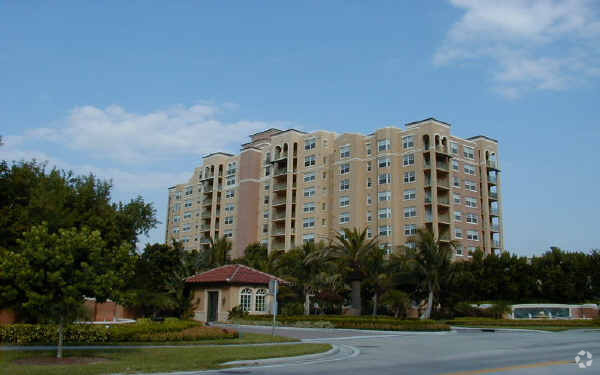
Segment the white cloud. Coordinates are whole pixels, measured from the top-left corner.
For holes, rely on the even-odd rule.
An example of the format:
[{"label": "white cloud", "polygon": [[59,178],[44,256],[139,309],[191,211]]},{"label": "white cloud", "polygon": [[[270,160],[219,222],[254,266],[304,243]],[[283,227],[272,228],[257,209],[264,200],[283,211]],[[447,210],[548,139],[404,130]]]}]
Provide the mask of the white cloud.
[{"label": "white cloud", "polygon": [[587,78],[600,76],[600,54],[598,47],[600,40],[600,22],[598,3],[591,0],[568,0],[564,1],[550,0],[449,0],[455,7],[465,10],[462,18],[451,27],[445,40],[434,56],[434,62],[439,65],[464,62],[481,62],[490,63],[493,82],[497,91],[512,98],[527,90],[560,90],[583,83]]},{"label": "white cloud", "polygon": [[84,151],[94,157],[107,158],[123,163],[127,163],[158,160],[168,160],[184,155],[192,155],[197,156],[212,152],[226,150],[236,150],[240,143],[244,142],[249,134],[275,125],[266,122],[241,120],[233,122],[226,122],[219,120],[219,116],[223,111],[236,109],[234,104],[226,103],[222,108],[208,104],[201,104],[188,107],[182,106],[140,114],[129,112],[119,106],[114,105],[103,109],[92,106],[77,107],[55,128],[39,128],[28,131],[24,136],[55,142],[75,150]]}]

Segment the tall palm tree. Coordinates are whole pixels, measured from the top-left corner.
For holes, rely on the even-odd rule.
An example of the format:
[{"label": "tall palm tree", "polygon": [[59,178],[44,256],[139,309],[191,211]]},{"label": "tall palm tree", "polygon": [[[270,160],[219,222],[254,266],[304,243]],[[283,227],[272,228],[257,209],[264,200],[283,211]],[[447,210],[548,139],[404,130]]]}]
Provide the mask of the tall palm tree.
[{"label": "tall palm tree", "polygon": [[415,249],[411,249],[410,255],[416,270],[421,276],[423,285],[428,293],[427,307],[425,313],[420,317],[423,319],[430,319],[435,296],[439,294],[441,281],[450,275],[451,269],[451,260],[454,246],[456,245],[452,242],[441,242],[437,239],[432,231],[420,228],[417,232]]},{"label": "tall palm tree", "polygon": [[361,315],[361,282],[366,277],[368,265],[366,259],[370,254],[379,249],[375,238],[368,240],[366,228],[361,231],[357,228],[349,229],[345,228],[342,234],[337,235],[334,243],[330,246],[325,248],[322,253],[322,258],[326,260],[333,260],[337,262],[341,268],[342,273],[348,276],[351,283],[352,291],[352,306],[351,313],[354,315]]},{"label": "tall palm tree", "polygon": [[212,267],[216,267],[231,263],[231,258],[230,254],[232,247],[231,243],[226,237],[222,237],[215,240],[212,238],[210,239],[209,252],[209,263]]}]

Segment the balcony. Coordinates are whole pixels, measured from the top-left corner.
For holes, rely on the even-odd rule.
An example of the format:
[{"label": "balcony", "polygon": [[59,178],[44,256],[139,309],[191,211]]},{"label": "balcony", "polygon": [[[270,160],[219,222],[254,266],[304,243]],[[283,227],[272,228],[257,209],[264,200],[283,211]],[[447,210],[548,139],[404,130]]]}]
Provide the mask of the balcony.
[{"label": "balcony", "polygon": [[433,199],[431,196],[425,196],[425,199],[424,200],[426,204],[431,204]]},{"label": "balcony", "polygon": [[276,162],[284,160],[287,160],[288,156],[288,153],[281,153],[279,154],[274,156],[273,160],[270,162]]},{"label": "balcony", "polygon": [[285,198],[280,198],[278,199],[274,199],[272,202],[272,206],[278,206],[285,205],[287,203],[287,199]]},{"label": "balcony", "polygon": [[205,224],[201,224],[203,225],[200,225],[200,231],[207,232],[205,231],[210,231],[210,225]]},{"label": "balcony", "polygon": [[450,235],[447,233],[445,233],[439,236],[439,241],[444,242],[450,242],[451,240]]},{"label": "balcony", "polygon": [[490,212],[489,210],[491,216],[499,216],[499,212],[498,208],[490,208]]},{"label": "balcony", "polygon": [[200,238],[199,242],[201,243],[199,244],[205,245],[209,245],[210,243],[210,238],[206,237],[201,237],[203,238]]},{"label": "balcony", "polygon": [[441,205],[445,205],[449,206],[449,198],[447,197],[441,196],[443,197],[438,196],[438,204]]},{"label": "balcony", "polygon": [[449,181],[439,180],[437,182],[437,187],[440,188],[449,190]]},{"label": "balcony", "polygon": [[436,168],[437,170],[441,170],[447,172],[449,172],[449,167],[448,163],[438,161],[437,163],[436,161]]},{"label": "balcony", "polygon": [[287,190],[287,184],[280,183],[278,184],[274,184],[272,190],[273,191],[278,191]]},{"label": "balcony", "polygon": [[206,211],[202,213],[201,216],[202,219],[209,219],[213,216],[212,215],[210,211],[206,212]]},{"label": "balcony", "polygon": [[487,160],[486,163],[487,168],[499,171],[499,164],[497,161],[493,160]]},{"label": "balcony", "polygon": [[209,185],[205,187],[203,192],[206,193],[212,193],[214,188],[214,186],[213,185]]},{"label": "balcony", "polygon": [[424,220],[426,223],[430,223],[433,222],[433,216],[431,215],[426,215],[424,219]]},{"label": "balcony", "polygon": [[213,179],[215,175],[213,174],[215,173],[211,173],[206,175],[199,179],[201,180],[199,181],[203,181]]},{"label": "balcony", "polygon": [[447,214],[441,214],[439,215],[438,216],[438,221],[439,223],[450,224],[450,216]]},{"label": "balcony", "polygon": [[285,229],[283,228],[278,228],[273,230],[271,234],[271,235],[277,237],[285,236]]},{"label": "balcony", "polygon": [[446,154],[444,155],[449,155],[447,146],[441,145],[436,145],[436,147],[435,148],[437,153]]},{"label": "balcony", "polygon": [[495,176],[488,176],[488,183],[491,184],[495,184],[493,185],[497,184],[497,177]]},{"label": "balcony", "polygon": [[492,240],[492,246],[490,247],[495,248],[500,248],[500,241],[498,240]]},{"label": "balcony", "polygon": [[431,167],[431,162],[427,160],[425,160],[424,165],[424,169],[430,169]]},{"label": "balcony", "polygon": [[424,187],[431,187],[431,179],[426,179],[424,183]]},{"label": "balcony", "polygon": [[284,214],[274,214],[272,217],[272,221],[284,221],[286,219],[286,215]]},{"label": "balcony", "polygon": [[273,175],[275,177],[285,175],[288,173],[286,168],[279,168],[274,170]]},{"label": "balcony", "polygon": [[489,199],[493,200],[497,200],[498,199],[498,195],[497,192],[488,192]]},{"label": "balcony", "polygon": [[499,225],[497,224],[491,224],[490,226],[490,230],[493,232],[497,232],[501,231],[499,229]]},{"label": "balcony", "polygon": [[212,204],[212,199],[208,198],[202,201],[202,205],[205,206],[211,206]]}]

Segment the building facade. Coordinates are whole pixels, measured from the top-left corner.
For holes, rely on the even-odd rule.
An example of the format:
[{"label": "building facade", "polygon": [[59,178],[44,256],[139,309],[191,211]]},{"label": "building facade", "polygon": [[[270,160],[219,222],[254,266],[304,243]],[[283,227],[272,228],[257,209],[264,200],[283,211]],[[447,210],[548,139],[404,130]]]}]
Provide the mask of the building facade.
[{"label": "building facade", "polygon": [[385,127],[369,135],[320,131],[307,133],[293,129],[287,130],[270,129],[250,136],[250,142],[242,145],[240,154],[215,153],[205,156],[189,182],[169,188],[166,240],[181,240],[186,249],[200,249],[209,245],[210,238],[226,236],[233,242],[233,258],[242,256],[246,245],[255,242],[265,243],[270,250],[287,250],[306,241],[330,241],[344,228],[367,228],[369,237],[377,237],[380,245],[390,251],[400,245],[414,246],[413,237],[418,227],[429,227],[441,241],[455,240],[458,245],[455,256],[461,259],[479,247],[487,254],[503,250],[501,183],[497,141],[483,135],[464,139],[451,135],[449,124],[431,118],[407,124],[405,128]]}]

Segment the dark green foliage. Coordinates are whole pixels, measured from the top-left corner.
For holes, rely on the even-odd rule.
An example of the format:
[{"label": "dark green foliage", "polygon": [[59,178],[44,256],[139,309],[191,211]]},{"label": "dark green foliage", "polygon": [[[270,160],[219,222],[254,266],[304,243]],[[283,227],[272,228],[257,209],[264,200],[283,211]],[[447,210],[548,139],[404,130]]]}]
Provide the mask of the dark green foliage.
[{"label": "dark green foliage", "polygon": [[[64,336],[66,344],[88,344],[128,342],[189,341],[207,339],[238,338],[236,331],[205,327],[201,323],[190,321],[168,319],[162,323],[157,323],[141,320],[134,324],[127,324],[115,325],[107,327],[103,325],[69,325],[65,327]],[[36,344],[54,344],[58,336],[58,325],[44,325],[14,324],[16,325],[0,326],[0,343],[17,345]]]},{"label": "dark green foliage", "polygon": [[236,305],[238,306],[235,306],[230,310],[228,315],[230,319],[238,319],[242,318],[244,319],[248,317],[246,316],[249,316],[248,312],[243,310],[240,305]]}]

